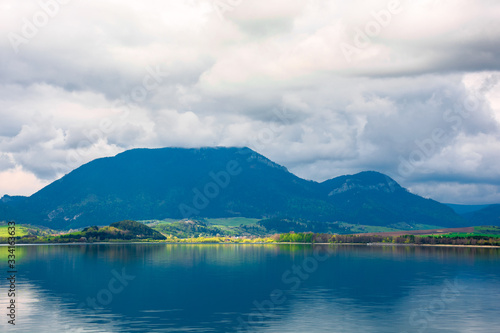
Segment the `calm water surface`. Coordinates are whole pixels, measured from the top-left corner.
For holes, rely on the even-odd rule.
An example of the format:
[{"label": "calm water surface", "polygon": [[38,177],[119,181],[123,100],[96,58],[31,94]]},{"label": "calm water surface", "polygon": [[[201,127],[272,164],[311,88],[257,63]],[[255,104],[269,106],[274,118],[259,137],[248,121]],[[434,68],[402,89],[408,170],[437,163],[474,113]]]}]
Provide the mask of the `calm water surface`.
[{"label": "calm water surface", "polygon": [[1,315],[0,332],[223,332],[404,332],[500,332],[500,249],[344,246],[278,245],[176,245],[154,244],[103,244],[95,245],[18,246],[17,316],[15,328],[7,324],[7,291],[5,247],[0,247],[2,254],[0,292]]}]

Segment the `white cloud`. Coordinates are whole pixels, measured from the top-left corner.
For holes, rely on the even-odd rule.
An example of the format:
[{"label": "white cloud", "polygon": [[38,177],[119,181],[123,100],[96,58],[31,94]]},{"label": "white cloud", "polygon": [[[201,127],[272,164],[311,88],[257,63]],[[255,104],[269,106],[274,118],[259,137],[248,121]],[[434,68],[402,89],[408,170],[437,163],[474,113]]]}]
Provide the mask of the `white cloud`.
[{"label": "white cloud", "polygon": [[414,185],[410,185],[409,190],[414,193],[446,203],[467,204],[479,204],[500,202],[500,193],[498,185],[481,184],[481,183],[476,184],[472,183],[444,182],[427,182]]},{"label": "white cloud", "polygon": [[0,193],[7,193],[10,195],[30,195],[32,194],[41,188],[49,184],[49,182],[41,180],[32,173],[24,170],[20,166],[4,171],[0,171]]},{"label": "white cloud", "polygon": [[[386,173],[420,193],[435,195],[445,201],[497,201],[500,134],[500,58],[498,17],[500,4],[494,1],[401,1],[401,9],[377,20],[373,13],[384,16],[390,8],[387,1],[244,1],[225,12],[218,11],[210,0],[170,1],[105,1],[62,4],[57,13],[15,52],[7,37],[0,40],[0,172],[16,172],[34,191],[47,182],[90,160],[136,147],[223,145],[248,145],[306,178],[320,180],[364,170],[377,170]],[[7,0],[0,15],[0,28],[6,36],[10,33],[23,34],[23,26],[42,10],[36,0],[20,2]],[[407,160],[422,153],[420,143],[429,141],[436,129],[442,129],[445,137],[408,173],[400,174],[400,157]],[[26,187],[0,184],[0,193],[27,193]],[[478,186],[481,197],[475,198],[461,190],[465,186]],[[340,47],[346,43],[357,48],[348,58]],[[473,97],[476,103],[466,118],[464,106]],[[147,93],[128,103],[123,96],[135,96],[142,91]],[[454,185],[460,195],[453,195]]]}]

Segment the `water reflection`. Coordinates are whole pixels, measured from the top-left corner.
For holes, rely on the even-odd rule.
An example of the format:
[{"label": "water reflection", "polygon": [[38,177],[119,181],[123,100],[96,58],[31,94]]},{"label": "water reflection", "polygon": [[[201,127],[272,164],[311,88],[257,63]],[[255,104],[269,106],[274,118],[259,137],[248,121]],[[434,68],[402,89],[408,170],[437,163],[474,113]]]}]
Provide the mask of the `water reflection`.
[{"label": "water reflection", "polygon": [[[496,249],[386,246],[382,247],[351,246],[169,244],[103,244],[97,245],[41,246],[22,247],[23,257],[19,264],[18,322],[15,328],[8,327],[5,320],[0,321],[0,331],[36,332],[235,332],[238,327],[261,332],[491,332],[491,327],[500,325],[500,320],[496,314],[500,292],[500,252]],[[5,309],[6,293],[0,292],[0,306]],[[5,260],[0,265],[1,271],[6,271]],[[3,280],[0,289],[6,290]]]}]

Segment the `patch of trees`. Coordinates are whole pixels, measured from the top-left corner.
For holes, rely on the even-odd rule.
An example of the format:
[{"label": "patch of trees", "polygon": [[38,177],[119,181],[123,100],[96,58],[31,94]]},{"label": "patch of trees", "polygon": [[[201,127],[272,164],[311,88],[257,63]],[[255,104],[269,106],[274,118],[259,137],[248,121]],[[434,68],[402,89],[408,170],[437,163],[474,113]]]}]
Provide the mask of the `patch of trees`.
[{"label": "patch of trees", "polygon": [[128,237],[143,239],[149,239],[160,240],[166,238],[159,232],[139,222],[128,220],[123,221],[117,222],[111,224],[109,228],[115,228],[126,232]]},{"label": "patch of trees", "polygon": [[[161,233],[146,226],[139,222],[124,220],[126,221],[117,222],[105,227],[92,226],[84,228],[82,231],[69,233],[55,236],[39,237],[32,235],[28,235],[21,237],[19,237],[17,243],[59,243],[82,242],[116,241],[147,240],[160,240],[167,239]],[[3,243],[4,240],[0,238],[0,243]]]},{"label": "patch of trees", "polygon": [[463,245],[485,245],[500,246],[500,238],[497,238],[485,236],[476,236],[478,235],[463,237],[447,237],[444,235],[442,236],[425,236],[415,237],[415,244],[440,244]]},{"label": "patch of trees", "polygon": [[426,244],[437,245],[441,244],[446,245],[487,245],[500,246],[500,238],[477,235],[458,237],[450,237],[446,235],[438,236],[424,236],[406,235],[394,237],[392,236],[370,235],[338,235],[326,234],[298,233],[291,232],[282,234],[276,240],[280,242],[320,243],[333,243],[340,244],[345,243],[357,244],[380,243],[405,244]]},{"label": "patch of trees", "polygon": [[284,234],[281,234],[279,238],[279,242],[290,242],[307,243],[311,243],[313,242],[314,234],[310,233],[288,233]]}]

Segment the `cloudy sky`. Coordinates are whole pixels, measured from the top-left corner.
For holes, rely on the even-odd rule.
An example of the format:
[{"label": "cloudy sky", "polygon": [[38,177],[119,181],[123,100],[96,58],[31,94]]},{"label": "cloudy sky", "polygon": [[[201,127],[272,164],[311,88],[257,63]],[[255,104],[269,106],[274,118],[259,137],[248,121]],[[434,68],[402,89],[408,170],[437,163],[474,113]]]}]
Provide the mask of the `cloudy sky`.
[{"label": "cloudy sky", "polygon": [[93,0],[1,0],[0,10],[0,195],[30,195],[71,170],[98,157],[110,156],[134,147],[247,146],[283,165],[298,176],[319,181],[368,169],[384,172],[415,193],[445,202],[482,204],[500,202],[500,2],[492,0],[353,1],[327,0]]}]

